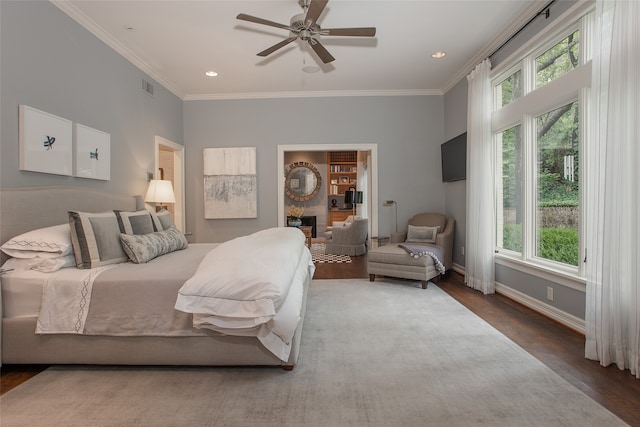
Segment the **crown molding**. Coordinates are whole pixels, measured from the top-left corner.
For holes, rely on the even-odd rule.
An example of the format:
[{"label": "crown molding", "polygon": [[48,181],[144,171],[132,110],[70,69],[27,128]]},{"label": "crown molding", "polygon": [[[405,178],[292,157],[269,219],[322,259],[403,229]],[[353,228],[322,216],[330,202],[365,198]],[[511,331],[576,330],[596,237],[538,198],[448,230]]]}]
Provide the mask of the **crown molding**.
[{"label": "crown molding", "polygon": [[67,0],[50,0],[50,2],[87,30],[138,68],[179,98],[184,99],[185,94],[177,87],[163,76],[157,72],[143,60],[126,47],[88,17]]},{"label": "crown molding", "polygon": [[455,74],[451,78],[442,88],[442,92],[446,93],[456,85],[461,80],[467,76],[475,67],[512,36],[517,31],[529,21],[532,15],[537,14],[542,7],[548,3],[548,0],[537,0],[524,10],[518,18],[513,21],[499,34],[490,42],[488,43],[474,56]]},{"label": "crown molding", "polygon": [[443,95],[443,92],[439,90],[426,90],[417,89],[413,90],[377,90],[347,91],[310,91],[270,92],[211,94],[200,94],[186,95],[183,99],[187,101],[218,100],[251,99],[292,98],[307,98],[330,97],[350,97],[367,96],[371,97],[378,96],[414,96]]}]

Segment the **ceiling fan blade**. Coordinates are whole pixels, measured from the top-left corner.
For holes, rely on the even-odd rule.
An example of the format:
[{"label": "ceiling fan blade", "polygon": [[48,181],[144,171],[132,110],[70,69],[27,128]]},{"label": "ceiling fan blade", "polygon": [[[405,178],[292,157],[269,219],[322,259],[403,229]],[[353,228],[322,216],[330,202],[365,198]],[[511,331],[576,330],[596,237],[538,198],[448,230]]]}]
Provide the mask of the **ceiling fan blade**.
[{"label": "ceiling fan blade", "polygon": [[257,54],[259,56],[265,57],[279,49],[296,40],[298,38],[296,37],[290,37],[274,45],[269,48],[262,51]]},{"label": "ceiling fan blade", "polygon": [[374,37],[376,33],[376,27],[365,27],[363,28],[344,28],[326,29],[322,29],[318,32],[324,36],[345,36],[368,37]]},{"label": "ceiling fan blade", "polygon": [[289,30],[292,31],[290,26],[278,23],[264,19],[245,14],[242,13],[237,15],[237,19],[255,23],[266,25],[278,28]]},{"label": "ceiling fan blade", "polygon": [[315,52],[325,64],[334,61],[335,59],[326,49],[322,44],[315,39],[309,38],[307,41],[312,48]]},{"label": "ceiling fan blade", "polygon": [[314,25],[319,17],[322,13],[326,6],[329,0],[311,0],[305,18],[305,24],[309,27]]}]

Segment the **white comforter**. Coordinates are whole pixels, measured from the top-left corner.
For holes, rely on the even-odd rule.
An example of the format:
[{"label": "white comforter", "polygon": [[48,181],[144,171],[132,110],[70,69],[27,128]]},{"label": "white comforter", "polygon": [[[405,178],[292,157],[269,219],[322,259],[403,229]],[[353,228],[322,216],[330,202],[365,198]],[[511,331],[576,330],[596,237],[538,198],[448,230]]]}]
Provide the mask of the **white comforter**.
[{"label": "white comforter", "polygon": [[220,245],[205,256],[196,272],[180,289],[175,306],[177,310],[194,314],[194,326],[236,335],[254,335],[271,351],[283,360],[288,358],[291,340],[300,319],[300,313],[303,301],[303,286],[313,268],[310,251],[306,248],[304,234],[294,228],[272,228],[231,240]]}]

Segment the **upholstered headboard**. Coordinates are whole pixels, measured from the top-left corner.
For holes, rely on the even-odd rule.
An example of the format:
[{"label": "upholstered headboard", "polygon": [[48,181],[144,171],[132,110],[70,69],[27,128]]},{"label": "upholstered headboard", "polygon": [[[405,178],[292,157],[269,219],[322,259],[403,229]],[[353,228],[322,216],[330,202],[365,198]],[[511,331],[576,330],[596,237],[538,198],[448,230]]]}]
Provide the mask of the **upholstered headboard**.
[{"label": "upholstered headboard", "polygon": [[[144,208],[144,204],[140,196],[129,196],[114,194],[86,188],[68,187],[26,187],[22,188],[0,188],[0,243],[3,243],[12,237],[33,229],[60,224],[68,222],[68,210],[75,210],[87,212],[98,212],[115,209],[132,211]],[[3,255],[2,261],[6,260]]]}]

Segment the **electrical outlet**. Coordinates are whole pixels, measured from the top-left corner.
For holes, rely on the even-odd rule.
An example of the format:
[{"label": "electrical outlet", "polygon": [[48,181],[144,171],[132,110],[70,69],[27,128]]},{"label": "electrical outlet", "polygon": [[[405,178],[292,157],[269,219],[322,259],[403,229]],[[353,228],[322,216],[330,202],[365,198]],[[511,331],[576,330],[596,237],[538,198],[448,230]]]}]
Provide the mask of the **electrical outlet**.
[{"label": "electrical outlet", "polygon": [[551,301],[555,300],[554,299],[554,295],[553,288],[551,287],[547,287],[547,299]]},{"label": "electrical outlet", "polygon": [[465,248],[463,245],[461,248],[461,255],[464,256],[465,254]]}]

